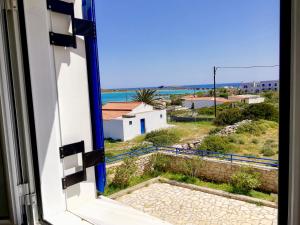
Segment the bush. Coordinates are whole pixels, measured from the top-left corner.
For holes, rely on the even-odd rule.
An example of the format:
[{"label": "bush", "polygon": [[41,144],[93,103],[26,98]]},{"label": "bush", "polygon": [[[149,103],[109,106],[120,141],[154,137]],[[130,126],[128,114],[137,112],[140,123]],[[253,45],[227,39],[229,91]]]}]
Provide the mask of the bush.
[{"label": "bush", "polygon": [[237,142],[242,145],[245,144],[245,141],[241,139]]},{"label": "bush", "polygon": [[[217,112],[221,112],[228,109],[237,108],[243,108],[245,105],[245,103],[225,103],[223,104],[217,105]],[[214,115],[214,106],[210,107],[205,107],[197,109],[196,110],[199,115]]]},{"label": "bush", "polygon": [[272,150],[273,149],[267,147],[263,147],[261,151],[261,152],[263,155],[264,156],[268,157],[273,156],[277,153],[276,152]]},{"label": "bush", "polygon": [[256,135],[261,135],[265,130],[266,132],[267,127],[262,124],[262,123],[258,121],[254,121],[250,123],[247,123],[240,125],[237,129],[236,133],[246,133]]},{"label": "bush", "polygon": [[242,120],[243,120],[242,114],[240,109],[238,108],[231,108],[233,109],[228,109],[221,112],[217,114],[217,116],[214,121],[215,124],[219,126],[230,125],[231,125]]},{"label": "bush", "polygon": [[262,92],[262,96],[266,98],[265,101],[270,103],[277,104],[279,103],[279,92],[277,91],[267,91],[263,93]]},{"label": "bush", "polygon": [[171,160],[169,156],[161,154],[156,154],[152,156],[149,163],[152,164],[153,168],[154,171],[161,172],[167,172],[170,167],[171,163]]},{"label": "bush", "polygon": [[217,127],[215,128],[214,128],[209,131],[209,135],[213,135],[218,133],[219,132],[224,128],[222,127]]},{"label": "bush", "polygon": [[225,153],[231,150],[232,146],[230,144],[229,139],[228,137],[213,135],[212,136],[208,136],[204,139],[199,148],[199,150],[207,150],[214,151],[218,152]]},{"label": "bush", "polygon": [[258,188],[261,184],[261,174],[257,172],[253,171],[254,170],[248,167],[243,167],[245,168],[241,168],[241,170],[235,173],[231,176],[231,184],[233,188],[233,192],[236,193],[243,194],[247,194],[252,190]]},{"label": "bush", "polygon": [[173,98],[175,99],[171,99],[171,105],[182,105],[182,101],[184,101],[180,98]]},{"label": "bush", "polygon": [[253,138],[251,142],[254,144],[258,144],[259,142],[259,140],[255,138],[254,139]]},{"label": "bush", "polygon": [[273,156],[276,154],[276,150],[275,152],[274,148],[278,148],[278,146],[275,142],[275,141],[271,139],[267,139],[269,140],[266,140],[261,150],[261,152],[263,155],[268,157]]},{"label": "bush", "polygon": [[151,157],[151,158],[144,169],[144,174],[158,174],[164,172],[168,172],[184,174],[184,175],[192,177],[196,177],[199,173],[199,172],[202,167],[202,159],[198,157],[190,158],[177,157],[161,154],[156,154]]},{"label": "bush", "polygon": [[183,174],[192,177],[197,177],[202,167],[203,163],[202,159],[199,157],[195,157],[190,159],[185,159],[183,166]]},{"label": "bush", "polygon": [[243,111],[243,117],[249,119],[262,119],[274,121],[278,121],[279,115],[278,109],[273,105],[268,103],[259,103],[257,104],[252,104],[247,106]]},{"label": "bush", "polygon": [[228,136],[228,141],[231,143],[238,143],[238,138],[236,136],[232,135]]},{"label": "bush", "polygon": [[147,134],[146,135],[145,140],[153,143],[154,146],[164,146],[171,145],[177,143],[180,139],[180,135],[173,129],[165,129],[163,130],[153,131]]},{"label": "bush", "polygon": [[112,181],[112,185],[122,188],[127,187],[129,184],[130,178],[135,174],[137,170],[136,159],[132,158],[125,158],[123,162],[116,170],[115,175]]}]

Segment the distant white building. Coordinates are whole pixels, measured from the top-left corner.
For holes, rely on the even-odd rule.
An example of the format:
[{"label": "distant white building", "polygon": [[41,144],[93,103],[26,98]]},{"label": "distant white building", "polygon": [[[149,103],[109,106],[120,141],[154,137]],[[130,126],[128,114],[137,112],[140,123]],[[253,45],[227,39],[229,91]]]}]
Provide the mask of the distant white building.
[{"label": "distant white building", "polygon": [[[214,97],[199,97],[191,95],[189,95],[182,98],[183,102],[182,101],[182,106],[188,108],[192,108],[193,105],[195,109],[201,108],[214,106]],[[225,98],[217,97],[216,100],[216,104],[218,105],[226,103],[233,102],[232,100],[229,100]]]},{"label": "distant white building", "polygon": [[249,104],[254,104],[264,102],[265,98],[258,95],[251,95],[247,94],[249,95],[237,95],[229,96],[228,99],[236,102],[243,102]]},{"label": "distant white building", "polygon": [[137,136],[151,131],[169,127],[167,123],[167,117],[165,109],[160,110],[152,108],[153,106],[140,102],[112,102],[108,103],[102,107],[103,120],[104,134],[105,138],[119,139],[125,141],[132,139]]},{"label": "distant white building", "polygon": [[253,82],[241,83],[239,88],[244,92],[247,93],[257,93],[270,90],[277,91],[279,90],[279,81],[277,80],[270,80],[268,81],[261,81]]}]

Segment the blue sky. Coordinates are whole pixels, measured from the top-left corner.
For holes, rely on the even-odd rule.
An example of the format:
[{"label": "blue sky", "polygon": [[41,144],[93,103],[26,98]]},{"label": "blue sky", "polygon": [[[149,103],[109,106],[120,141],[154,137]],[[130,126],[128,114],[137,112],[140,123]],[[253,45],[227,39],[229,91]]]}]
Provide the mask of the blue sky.
[{"label": "blue sky", "polygon": [[[233,0],[96,0],[97,28],[101,78],[102,88],[143,87],[147,86],[203,84],[212,83],[212,69],[213,65],[220,66],[272,65],[279,63],[279,0],[253,0],[249,1]],[[219,70],[217,76],[217,83],[274,79],[278,79],[278,68],[261,68],[248,70]]]}]

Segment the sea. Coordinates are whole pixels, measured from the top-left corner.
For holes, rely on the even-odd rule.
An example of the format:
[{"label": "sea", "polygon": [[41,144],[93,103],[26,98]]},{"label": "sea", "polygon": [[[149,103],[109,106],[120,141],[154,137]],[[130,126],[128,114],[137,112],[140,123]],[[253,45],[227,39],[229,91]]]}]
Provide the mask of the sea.
[{"label": "sea", "polygon": [[[106,92],[101,93],[102,100],[102,104],[106,104],[108,102],[121,102],[132,101],[135,95],[136,91],[137,90],[145,88],[153,88],[157,89],[157,94],[158,96],[167,97],[171,95],[178,94],[192,94],[200,91],[205,92],[209,89],[213,89],[213,84],[204,84],[200,85],[187,85],[172,87],[173,88],[165,87],[161,88],[155,87],[151,87],[129,88],[119,88],[120,91]],[[239,87],[240,83],[221,83],[217,84],[216,85],[217,88],[226,87]]]}]

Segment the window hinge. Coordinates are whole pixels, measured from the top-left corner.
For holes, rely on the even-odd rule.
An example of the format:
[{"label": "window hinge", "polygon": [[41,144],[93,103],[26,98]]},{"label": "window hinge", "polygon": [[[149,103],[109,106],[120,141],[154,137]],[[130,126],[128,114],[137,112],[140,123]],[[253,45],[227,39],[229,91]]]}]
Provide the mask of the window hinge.
[{"label": "window hinge", "polygon": [[23,205],[35,205],[37,202],[36,198],[36,194],[34,193],[30,193],[29,183],[25,183],[23,184],[18,185],[19,195],[21,199]]}]

